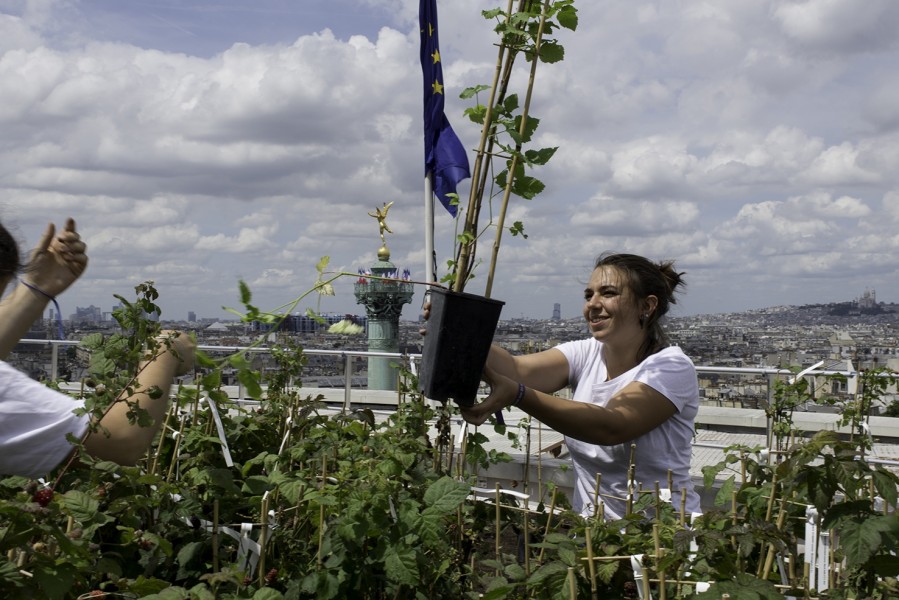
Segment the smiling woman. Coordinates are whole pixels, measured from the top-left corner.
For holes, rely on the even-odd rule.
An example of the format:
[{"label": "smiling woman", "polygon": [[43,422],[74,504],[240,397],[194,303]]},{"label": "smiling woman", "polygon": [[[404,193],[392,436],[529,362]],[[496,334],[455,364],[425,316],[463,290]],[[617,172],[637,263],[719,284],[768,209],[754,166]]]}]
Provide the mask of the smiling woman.
[{"label": "smiling woman", "polygon": [[[564,435],[572,458],[576,476],[573,508],[586,516],[601,514],[610,519],[619,519],[629,513],[637,488],[653,489],[658,485],[669,490],[676,507],[692,513],[700,512],[699,499],[692,485],[689,472],[694,421],[699,405],[698,381],[693,363],[678,347],[669,346],[659,320],[666,314],[683,279],[671,262],[654,263],[640,256],[628,254],[605,254],[597,260],[585,293],[584,315],[592,337],[531,355],[514,356],[496,345],[492,346],[484,375],[492,391],[481,404],[461,410],[466,420],[481,425],[490,415],[511,405],[523,410]],[[575,388],[571,401],[552,395],[567,386]]]}]

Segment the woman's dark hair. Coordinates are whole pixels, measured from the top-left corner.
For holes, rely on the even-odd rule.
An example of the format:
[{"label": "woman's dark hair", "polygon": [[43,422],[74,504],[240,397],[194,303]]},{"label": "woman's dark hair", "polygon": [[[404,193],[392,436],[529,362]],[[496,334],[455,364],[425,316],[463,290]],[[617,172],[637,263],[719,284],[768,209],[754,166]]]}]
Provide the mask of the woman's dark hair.
[{"label": "woman's dark hair", "polygon": [[648,356],[662,349],[669,344],[668,338],[659,320],[668,312],[670,305],[676,303],[675,292],[686,285],[682,277],[684,273],[675,271],[673,261],[653,262],[639,255],[616,253],[604,253],[597,258],[594,269],[606,266],[614,267],[624,274],[627,280],[628,287],[634,298],[634,302],[638,303],[650,295],[656,296],[658,302],[655,310],[645,320],[642,316],[640,320],[641,326],[648,331],[647,338],[638,353],[638,360],[642,361]]},{"label": "woman's dark hair", "polygon": [[0,224],[0,278],[14,277],[21,269],[20,258],[18,246],[15,240],[5,227]]}]

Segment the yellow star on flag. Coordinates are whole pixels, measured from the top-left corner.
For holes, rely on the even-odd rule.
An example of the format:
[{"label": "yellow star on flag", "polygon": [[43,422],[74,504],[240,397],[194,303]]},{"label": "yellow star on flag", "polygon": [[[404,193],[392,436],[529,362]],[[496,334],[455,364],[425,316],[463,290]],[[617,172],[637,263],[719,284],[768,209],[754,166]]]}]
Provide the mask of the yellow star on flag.
[{"label": "yellow star on flag", "polygon": [[442,94],[443,92],[443,88],[444,86],[437,80],[436,79],[432,85],[433,93],[436,94]]},{"label": "yellow star on flag", "polygon": [[431,55],[434,64],[440,62],[440,55],[439,50],[434,49],[436,50]]}]

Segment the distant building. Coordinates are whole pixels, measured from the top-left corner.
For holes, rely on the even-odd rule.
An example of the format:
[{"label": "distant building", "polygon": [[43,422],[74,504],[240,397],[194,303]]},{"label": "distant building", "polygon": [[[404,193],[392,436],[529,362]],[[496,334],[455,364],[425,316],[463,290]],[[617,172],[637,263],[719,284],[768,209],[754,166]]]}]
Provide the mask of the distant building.
[{"label": "distant building", "polygon": [[197,322],[196,313],[193,311],[188,311],[187,318],[188,322],[193,323]]},{"label": "distant building", "polygon": [[876,300],[876,291],[873,289],[866,289],[861,297],[857,301],[858,307],[862,309],[871,308],[875,307],[877,303]]},{"label": "distant building", "polygon": [[76,307],[75,313],[70,316],[70,320],[74,323],[98,323],[102,321],[102,312],[99,307],[92,305],[88,307]]},{"label": "distant building", "polygon": [[561,320],[561,308],[559,303],[555,303],[553,306],[553,313],[552,320],[557,321]]}]

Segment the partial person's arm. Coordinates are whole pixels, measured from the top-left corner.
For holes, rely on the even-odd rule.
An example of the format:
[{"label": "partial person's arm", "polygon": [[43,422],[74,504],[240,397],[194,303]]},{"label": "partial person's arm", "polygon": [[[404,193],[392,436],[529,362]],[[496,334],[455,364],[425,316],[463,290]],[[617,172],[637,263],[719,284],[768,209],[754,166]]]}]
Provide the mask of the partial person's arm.
[{"label": "partial person's arm", "polygon": [[632,382],[612,397],[606,407],[560,398],[534,389],[523,380],[515,380],[488,367],[485,371],[485,380],[491,385],[491,392],[485,400],[475,406],[461,409],[462,415],[469,423],[480,425],[492,414],[512,405],[519,391],[519,382],[527,386],[518,407],[559,433],[591,444],[610,445],[628,442],[654,429],[676,414],[676,407],[669,399],[653,388],[640,382]]},{"label": "partial person's arm", "polygon": [[70,218],[66,223],[65,228],[56,235],[55,225],[49,224],[40,242],[33,252],[20,282],[11,294],[0,303],[0,359],[6,359],[13,348],[36,320],[41,317],[49,302],[64,291],[81,276],[87,267],[86,245],[79,239],[74,220]]},{"label": "partial person's arm", "polygon": [[[84,448],[91,455],[102,460],[108,460],[125,465],[133,465],[144,456],[161,426],[169,405],[170,388],[174,377],[188,372],[193,368],[196,345],[188,334],[177,332],[166,332],[159,338],[169,342],[161,342],[153,357],[142,364],[136,379],[135,392],[131,397],[121,397],[108,411],[99,422],[100,430],[88,434],[84,442]],[[128,421],[129,404],[126,399],[148,412],[154,423],[146,428]],[[162,396],[155,399],[150,397],[150,392],[154,387],[162,391]]]}]

